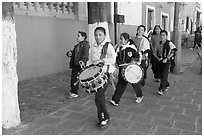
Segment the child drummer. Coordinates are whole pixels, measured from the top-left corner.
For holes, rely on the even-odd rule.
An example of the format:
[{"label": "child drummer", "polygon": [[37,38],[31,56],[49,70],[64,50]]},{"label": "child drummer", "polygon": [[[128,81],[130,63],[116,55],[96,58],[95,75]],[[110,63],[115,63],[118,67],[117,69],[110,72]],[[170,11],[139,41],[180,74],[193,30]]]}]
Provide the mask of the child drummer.
[{"label": "child drummer", "polygon": [[[106,41],[106,30],[102,27],[97,27],[94,32],[94,35],[96,43],[90,47],[89,52],[89,59],[87,62],[87,66],[94,64],[96,65],[101,63],[104,64],[102,70],[109,78],[109,74],[114,72],[115,68],[114,66],[116,58],[116,55],[115,50],[112,44],[111,43]],[[103,127],[104,126],[109,122],[110,118],[110,116],[107,109],[105,99],[105,92],[108,86],[108,83],[105,83],[104,86],[98,89],[95,95],[95,102],[97,109],[99,124],[99,126]]]},{"label": "child drummer", "polygon": [[[127,33],[122,33],[120,37],[121,46],[117,49],[117,55],[116,62],[119,67],[118,81],[116,87],[116,89],[113,96],[112,95],[112,100],[110,100],[110,103],[115,106],[118,106],[119,104],[120,99],[122,96],[128,83],[123,77],[122,74],[122,70],[124,66],[120,66],[123,64],[132,63],[134,64],[135,63],[139,65],[140,65],[142,59],[142,55],[138,53],[136,47],[134,43],[130,38],[129,34]],[[143,97],[142,90],[141,91],[141,86],[140,82],[138,83],[133,83],[131,84],[136,94],[136,98],[135,102],[138,103],[139,103],[142,101]]]}]

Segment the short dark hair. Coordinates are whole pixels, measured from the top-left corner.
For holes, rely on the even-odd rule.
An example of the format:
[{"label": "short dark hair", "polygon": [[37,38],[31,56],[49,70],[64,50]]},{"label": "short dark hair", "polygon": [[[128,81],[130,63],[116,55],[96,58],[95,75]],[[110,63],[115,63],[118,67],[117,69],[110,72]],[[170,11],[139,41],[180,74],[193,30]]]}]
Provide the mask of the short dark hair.
[{"label": "short dark hair", "polygon": [[106,35],[106,31],[105,28],[101,27],[97,27],[94,31],[94,33],[98,30],[102,31],[104,34],[105,35]]},{"label": "short dark hair", "polygon": [[129,34],[127,33],[122,33],[121,36],[123,36],[125,40],[126,40],[131,43],[128,44],[132,45],[131,44],[135,45],[135,44],[130,38]]},{"label": "short dark hair", "polygon": [[141,26],[142,27],[144,28],[144,31],[146,31],[146,27],[143,25],[139,25],[137,29],[137,32]]},{"label": "short dark hair", "polygon": [[80,33],[83,38],[84,36],[84,40],[88,39],[87,38],[87,34],[86,33],[82,31],[78,31],[78,33]]},{"label": "short dark hair", "polygon": [[129,34],[127,33],[122,33],[121,36],[123,36],[125,40],[129,40],[130,38]]},{"label": "short dark hair", "polygon": [[168,36],[168,32],[165,30],[161,30],[160,34],[165,33],[166,35],[167,36]]}]

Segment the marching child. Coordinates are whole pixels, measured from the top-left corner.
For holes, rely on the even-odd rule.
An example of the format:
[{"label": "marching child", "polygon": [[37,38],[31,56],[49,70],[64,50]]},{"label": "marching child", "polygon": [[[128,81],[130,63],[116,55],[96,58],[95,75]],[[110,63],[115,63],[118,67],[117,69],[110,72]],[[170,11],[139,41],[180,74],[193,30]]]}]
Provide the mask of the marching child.
[{"label": "marching child", "polygon": [[[89,59],[87,63],[87,65],[95,64],[96,65],[101,63],[104,64],[102,68],[102,70],[108,77],[108,79],[110,75],[109,74],[114,72],[115,68],[114,66],[116,58],[115,50],[112,44],[111,43],[106,41],[106,32],[105,28],[101,27],[97,27],[94,32],[94,35],[96,42],[94,45],[92,45],[89,51]],[[104,127],[109,121],[110,120],[110,116],[107,109],[105,98],[105,91],[106,91],[108,86],[108,82],[104,84],[104,86],[98,89],[95,95],[95,102],[97,109],[99,124],[100,127]]]},{"label": "marching child", "polygon": [[77,76],[78,74],[82,69],[80,65],[81,62],[84,66],[88,59],[89,48],[89,44],[87,40],[86,42],[87,37],[86,33],[81,31],[79,31],[77,36],[77,40],[78,44],[77,43],[72,51],[68,51],[66,55],[69,57],[71,57],[70,62],[70,68],[72,69],[71,76],[71,87],[70,96],[74,98],[78,97],[78,85],[80,84],[75,84],[75,83],[77,80]]},{"label": "marching child", "polygon": [[152,34],[150,43],[151,51],[151,58],[152,70],[154,75],[155,81],[159,82],[160,81],[159,77],[160,79],[158,72],[159,74],[158,69],[158,64],[159,62],[155,56],[156,56],[155,52],[156,54],[155,50],[157,46],[160,46],[161,37],[160,33],[162,29],[161,29],[160,25],[156,25],[153,30],[153,34]]},{"label": "marching child", "polygon": [[143,25],[139,25],[141,26],[138,26],[137,30],[136,37],[135,37],[132,39],[136,45],[136,47],[139,53],[140,52],[142,55],[141,67],[143,68],[144,76],[141,82],[141,86],[144,87],[145,85],[145,81],[147,77],[147,71],[149,63],[148,55],[150,51],[150,44],[148,38],[145,37],[144,34],[146,30],[146,27]]},{"label": "marching child", "polygon": [[165,91],[167,91],[170,85],[168,81],[168,77],[170,62],[171,57],[174,56],[174,52],[177,50],[175,46],[171,41],[167,40],[167,38],[168,34],[166,30],[163,30],[160,32],[161,36],[160,46],[157,48],[156,53],[157,56],[155,57],[158,59],[159,63],[159,67],[160,83],[158,94],[161,95],[163,95]]},{"label": "marching child", "polygon": [[[128,83],[123,77],[122,74],[122,70],[124,66],[120,66],[120,65],[130,63],[137,63],[139,66],[141,61],[141,56],[137,51],[136,47],[134,43],[130,38],[129,34],[127,33],[122,33],[120,37],[121,46],[118,48],[116,52],[117,52],[116,62],[119,67],[118,80],[116,87],[116,89],[113,96],[112,95],[112,100],[110,100],[110,103],[115,106],[118,106],[119,104],[120,99],[122,96]],[[135,102],[138,103],[142,102],[143,96],[140,83],[133,83],[131,84],[136,94],[136,98]]]}]

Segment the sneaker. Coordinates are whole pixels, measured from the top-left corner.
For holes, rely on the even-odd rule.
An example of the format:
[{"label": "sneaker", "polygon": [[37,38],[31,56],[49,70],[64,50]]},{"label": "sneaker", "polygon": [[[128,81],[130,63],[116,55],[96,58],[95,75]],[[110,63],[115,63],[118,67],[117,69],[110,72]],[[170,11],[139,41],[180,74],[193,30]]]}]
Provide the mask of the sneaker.
[{"label": "sneaker", "polygon": [[74,98],[77,98],[79,96],[77,94],[71,93],[70,92],[70,96]]},{"label": "sneaker", "polygon": [[115,106],[116,106],[120,105],[113,100],[109,100],[110,103]]},{"label": "sneaker", "polygon": [[155,79],[156,82],[160,82],[160,79]]},{"label": "sneaker", "polygon": [[109,119],[107,119],[103,121],[99,124],[102,126],[105,126],[109,121]]},{"label": "sneaker", "polygon": [[157,93],[157,94],[162,95],[164,95],[163,91],[161,90],[160,89]]},{"label": "sneaker", "polygon": [[135,102],[138,103],[140,103],[143,99],[144,96],[140,97],[136,97],[136,98]]},{"label": "sneaker", "polygon": [[168,91],[169,87],[169,86],[165,88],[165,91]]}]

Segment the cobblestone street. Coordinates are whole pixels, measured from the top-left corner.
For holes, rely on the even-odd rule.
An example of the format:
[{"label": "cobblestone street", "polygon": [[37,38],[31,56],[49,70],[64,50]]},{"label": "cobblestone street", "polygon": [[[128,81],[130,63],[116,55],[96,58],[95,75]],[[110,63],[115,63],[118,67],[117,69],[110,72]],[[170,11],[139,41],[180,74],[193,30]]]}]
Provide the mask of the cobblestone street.
[{"label": "cobblestone street", "polygon": [[[129,84],[124,94],[118,107],[113,106],[108,102],[113,94],[113,90],[110,85],[106,92],[107,106],[111,117],[111,121],[107,127],[103,129],[97,128],[96,123],[98,122],[96,108],[94,100],[94,95],[89,95],[80,89],[79,94],[80,97],[75,99],[65,99],[64,94],[70,87],[61,85],[62,89],[58,91],[61,96],[64,103],[54,105],[59,106],[50,113],[39,117],[35,116],[36,120],[28,124],[23,124],[12,130],[3,130],[3,134],[34,135],[87,135],[91,134],[102,135],[144,135],[148,134],[153,135],[179,135],[183,134],[192,135],[202,134],[202,74],[200,74],[200,61],[197,57],[196,51],[190,50],[187,48],[182,48],[182,59],[181,74],[177,75],[170,73],[169,77],[170,87],[166,94],[163,97],[156,94],[160,83],[154,81],[152,73],[151,66],[149,67],[148,72],[147,84],[143,89],[144,97],[143,101],[138,104],[134,103],[134,93],[132,88]],[[62,76],[59,76],[56,80],[63,80]],[[70,81],[64,81],[65,85]],[[47,87],[47,91],[52,87]],[[53,85],[51,84],[47,84],[48,86]]]}]

